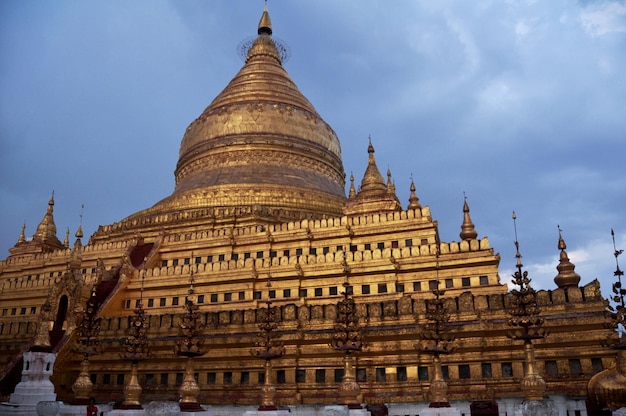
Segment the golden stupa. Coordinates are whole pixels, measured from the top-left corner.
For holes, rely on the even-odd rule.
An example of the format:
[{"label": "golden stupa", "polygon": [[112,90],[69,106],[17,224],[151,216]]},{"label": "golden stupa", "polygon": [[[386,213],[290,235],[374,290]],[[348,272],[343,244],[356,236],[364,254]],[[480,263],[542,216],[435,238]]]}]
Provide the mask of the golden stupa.
[{"label": "golden stupa", "polygon": [[[511,296],[498,271],[500,260],[486,237],[479,237],[466,200],[459,211],[461,230],[458,241],[441,242],[437,222],[417,196],[414,182],[406,210],[399,201],[389,170],[385,179],[377,167],[373,143],[363,150],[366,171],[359,185],[351,176],[347,195],[339,138],[300,91],[282,66],[280,45],[273,39],[269,14],[265,9],[242,69],[184,133],[175,172],[176,184],[171,196],[116,223],[100,227],[85,244],[79,231],[74,244],[57,240],[51,200],[45,216],[32,239],[26,240],[24,228],[7,259],[0,261],[0,382],[5,396],[18,381],[21,355],[34,345],[44,304],[49,318],[51,349],[58,354],[53,379],[59,400],[72,400],[72,387],[80,373],[83,357],[72,352],[88,299],[97,305],[99,352],[88,357],[94,398],[122,403],[124,386],[130,379],[128,364],[120,359],[122,341],[139,305],[149,321],[150,358],[142,362],[136,375],[143,389],[141,401],[176,400],[186,371],[185,360],[174,354],[186,302],[192,298],[200,318],[203,354],[194,358],[194,373],[199,389],[199,404],[258,404],[265,379],[265,364],[251,355],[267,302],[271,302],[280,318],[275,330],[285,354],[272,360],[271,374],[276,391],[273,401],[280,405],[338,403],[345,355],[329,347],[344,287],[350,290],[365,346],[355,358],[355,373],[362,404],[427,404],[434,372],[432,357],[417,350],[437,290],[441,297],[455,345],[436,367],[448,384],[447,399],[496,403],[503,407],[523,398],[524,352],[522,344],[507,337]],[[584,402],[590,377],[616,362],[610,350],[599,347],[606,337],[606,304],[596,280],[580,286],[563,246],[558,287],[537,291],[537,300],[548,336],[533,343],[538,370],[546,383],[546,394],[561,394],[569,404]]]},{"label": "golden stupa", "polygon": [[342,163],[340,143],[333,129],[322,119],[313,106],[299,90],[282,66],[281,55],[274,40],[269,15],[266,9],[258,25],[258,36],[249,48],[244,65],[239,72],[198,118],[189,125],[183,137],[175,172],[176,184],[173,194],[146,210],[137,213],[94,235],[94,242],[109,238],[121,229],[153,228],[152,224],[159,223],[164,230],[174,229],[196,217],[211,218],[215,223],[260,224],[338,216],[342,215],[342,206],[345,199],[345,175]]}]

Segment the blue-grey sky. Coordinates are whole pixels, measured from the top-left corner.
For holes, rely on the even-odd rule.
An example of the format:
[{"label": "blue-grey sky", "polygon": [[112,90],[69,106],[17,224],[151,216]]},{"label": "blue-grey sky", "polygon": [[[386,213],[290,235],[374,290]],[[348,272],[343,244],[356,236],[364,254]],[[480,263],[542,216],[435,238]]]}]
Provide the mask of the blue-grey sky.
[{"label": "blue-grey sky", "polygon": [[[584,285],[597,277],[607,295],[615,268],[610,230],[615,228],[618,249],[626,247],[626,2],[609,0],[429,1],[404,0],[304,1],[270,0],[268,4],[275,35],[289,45],[292,57],[284,64],[288,73],[341,139],[345,172],[360,181],[366,166],[368,136],[372,138],[380,171],[391,170],[400,199],[406,208],[412,175],[421,203],[430,207],[444,241],[459,240],[464,192],[480,238],[487,235],[496,252],[502,255],[500,276],[508,282],[515,264],[512,210],[517,211],[517,228],[524,264],[537,288],[553,288],[558,260],[558,224],[562,227],[569,254]],[[2,0],[0,8],[0,257],[7,257],[25,222],[27,236],[32,235],[44,215],[52,190],[55,194],[55,219],[61,241],[68,227],[74,235],[84,203],[83,228],[87,239],[100,224],[110,224],[151,205],[172,193],[180,140],[188,124],[196,118],[244,64],[237,54],[238,43],[255,34],[264,2],[247,0],[91,0]]]}]

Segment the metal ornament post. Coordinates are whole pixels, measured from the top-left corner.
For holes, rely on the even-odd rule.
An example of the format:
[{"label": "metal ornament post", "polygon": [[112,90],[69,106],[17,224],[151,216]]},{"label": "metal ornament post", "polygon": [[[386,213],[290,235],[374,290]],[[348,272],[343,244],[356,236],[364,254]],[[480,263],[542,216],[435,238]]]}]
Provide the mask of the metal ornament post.
[{"label": "metal ornament post", "polygon": [[333,348],[344,353],[344,372],[343,377],[338,389],[338,393],[340,398],[340,404],[345,405],[350,409],[361,409],[360,388],[356,378],[355,365],[355,354],[361,351],[363,347],[362,337],[362,333],[356,311],[356,305],[351,295],[350,287],[346,279],[343,285],[345,290],[342,293],[343,297],[337,304],[337,316],[335,322],[333,336],[330,345]]},{"label": "metal ornament post", "polygon": [[98,338],[100,327],[100,320],[97,316],[99,305],[96,294],[96,287],[94,286],[91,291],[90,297],[87,302],[86,308],[80,319],[80,324],[77,329],[77,338],[72,351],[83,356],[83,360],[81,364],[81,369],[78,377],[72,386],[74,397],[71,404],[82,405],[88,403],[93,389],[93,385],[89,373],[89,356],[101,353],[101,344]]},{"label": "metal ornament post", "polygon": [[436,408],[450,407],[447,397],[448,386],[443,374],[440,356],[453,353],[457,348],[450,344],[454,341],[455,337],[450,331],[449,323],[450,315],[446,308],[445,302],[443,298],[445,291],[439,289],[439,241],[437,237],[436,269],[437,273],[436,283],[437,287],[431,291],[436,298],[427,301],[426,320],[421,332],[418,336],[422,341],[416,348],[422,353],[432,355],[433,369],[433,375],[429,389],[430,397],[430,402],[429,407]]},{"label": "metal ornament post", "polygon": [[126,337],[122,344],[123,353],[120,354],[120,358],[131,362],[131,370],[129,382],[124,386],[124,400],[121,406],[122,409],[142,409],[140,400],[142,388],[138,381],[138,362],[146,360],[152,356],[148,341],[147,334],[150,327],[148,318],[143,307],[143,281],[145,277],[145,269],[142,276],[141,294],[137,308],[134,309],[134,316],[131,317],[129,327],[126,333]]},{"label": "metal ornament post", "polygon": [[543,399],[546,388],[546,384],[542,377],[537,370],[537,368],[532,340],[545,338],[546,332],[542,327],[544,320],[539,314],[540,310],[537,303],[537,294],[530,284],[531,280],[528,276],[528,272],[522,270],[521,257],[515,222],[517,215],[513,211],[513,217],[515,229],[516,265],[517,270],[513,275],[513,284],[517,287],[510,291],[511,295],[511,306],[509,312],[512,317],[509,320],[508,324],[516,329],[509,330],[508,336],[513,339],[524,341],[525,369],[525,374],[521,381],[521,388],[525,395],[525,401],[539,401]]},{"label": "metal ornament post", "polygon": [[[265,370],[264,384],[261,389],[262,397],[262,402],[258,409],[260,411],[269,411],[278,410],[274,401],[276,394],[276,388],[272,381],[272,360],[280,357],[285,354],[285,348],[283,343],[278,340],[279,335],[276,331],[277,327],[278,315],[278,310],[272,306],[268,296],[266,303],[265,313],[259,325],[260,330],[257,334],[257,340],[255,343],[255,347],[250,350],[252,356],[265,360],[264,368]],[[268,277],[267,287],[272,287]]]},{"label": "metal ornament post", "polygon": [[179,333],[180,339],[176,342],[175,353],[181,357],[186,357],[185,372],[183,381],[179,390],[181,398],[179,405],[181,411],[192,412],[199,412],[204,410],[200,405],[198,401],[198,397],[200,389],[195,379],[193,358],[203,355],[205,352],[202,347],[203,342],[200,335],[205,325],[200,321],[201,319],[195,300],[193,285],[193,270],[190,275],[190,285],[189,294],[185,302],[183,315],[179,324]]}]

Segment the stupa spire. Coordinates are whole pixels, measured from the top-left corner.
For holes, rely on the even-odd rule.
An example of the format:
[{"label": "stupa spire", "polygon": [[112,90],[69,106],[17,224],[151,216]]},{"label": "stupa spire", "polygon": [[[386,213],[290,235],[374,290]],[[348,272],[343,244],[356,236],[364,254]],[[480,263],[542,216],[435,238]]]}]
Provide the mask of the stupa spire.
[{"label": "stupa spire", "polygon": [[408,209],[421,209],[422,207],[416,194],[416,189],[413,178],[412,176],[411,178],[410,193]]},{"label": "stupa spire", "polygon": [[395,194],[395,186],[392,180],[392,176],[391,171],[388,167],[387,174],[387,191],[392,194]]},{"label": "stupa spire", "polygon": [[358,213],[363,214],[367,212],[376,212],[380,213],[398,211],[402,209],[401,205],[395,193],[395,186],[392,181],[391,176],[391,171],[387,169],[387,181],[386,183],[377,166],[374,154],[375,150],[370,135],[368,146],[368,164],[360,184],[357,191],[353,193],[352,185],[350,192],[348,201],[344,204],[344,213],[350,215]]},{"label": "stupa spire", "polygon": [[41,242],[47,242],[55,244],[62,245],[61,244],[56,235],[56,226],[54,220],[53,212],[54,208],[54,191],[48,203],[47,211],[42,220],[38,226],[36,231],[33,236],[33,240]]},{"label": "stupa spire", "polygon": [[463,223],[461,227],[460,238],[466,241],[472,240],[477,238],[477,232],[475,231],[475,227],[471,219],[469,206],[467,202],[467,199],[464,195],[463,216]]},{"label": "stupa spire", "polygon": [[53,214],[54,210],[54,191],[48,203],[48,205],[46,213],[37,228],[31,239],[27,240],[25,236],[25,224],[23,224],[21,232],[17,242],[9,251],[12,256],[32,254],[44,252],[50,252],[59,249],[64,249],[63,245],[56,235],[56,227]]},{"label": "stupa spire", "polygon": [[387,186],[376,164],[376,161],[374,155],[375,152],[370,135],[368,147],[368,165],[364,174],[360,187],[360,193],[376,193],[387,190]]},{"label": "stupa spire", "polygon": [[272,33],[272,29],[271,20],[269,15],[267,6],[267,2],[265,2],[264,9],[261,18],[259,22],[257,34],[258,33],[259,35],[264,34],[271,35]]},{"label": "stupa spire", "polygon": [[567,247],[562,235],[562,231],[558,225],[559,236],[558,247],[560,251],[560,260],[557,269],[559,273],[555,276],[554,280],[559,288],[573,287],[577,287],[581,277],[576,273],[574,272],[575,266],[570,260],[565,250]]},{"label": "stupa spire", "polygon": [[351,172],[350,179],[350,185],[349,194],[349,198],[353,198],[356,196],[356,192],[354,184],[354,176]]},{"label": "stupa spire", "polygon": [[81,239],[83,238],[82,222],[84,205],[81,208],[80,221],[79,225],[75,234],[76,239],[70,256],[70,269],[79,269],[82,262],[82,247],[83,247]]},{"label": "stupa spire", "polygon": [[26,225],[27,224],[23,223],[20,234],[18,238],[17,244],[25,242],[25,229]]}]

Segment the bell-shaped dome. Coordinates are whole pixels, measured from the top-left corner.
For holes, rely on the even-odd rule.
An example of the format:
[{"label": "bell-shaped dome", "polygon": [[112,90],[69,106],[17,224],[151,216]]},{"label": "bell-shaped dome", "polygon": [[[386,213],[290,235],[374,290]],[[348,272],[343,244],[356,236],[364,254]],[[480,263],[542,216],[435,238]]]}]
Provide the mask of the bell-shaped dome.
[{"label": "bell-shaped dome", "polygon": [[299,90],[282,65],[281,53],[283,46],[272,38],[271,22],[266,7],[259,23],[257,37],[251,43],[243,66],[226,87],[187,129],[181,143],[178,162],[175,171],[175,188],[173,193],[150,208],[136,213],[113,225],[101,227],[92,237],[92,242],[118,235],[121,239],[131,232],[155,232],[154,224],[158,224],[161,231],[166,232],[189,223],[199,224],[263,224],[343,215],[343,204],[345,200],[345,180],[339,140],[332,128],[322,119],[313,106]]},{"label": "bell-shaped dome", "polygon": [[604,370],[596,374],[589,380],[588,387],[588,396],[591,403],[601,409],[608,408],[612,410],[616,410],[626,406],[626,349],[622,348],[617,350],[616,366],[612,368]]},{"label": "bell-shaped dome", "polygon": [[248,51],[246,62],[239,72],[198,118],[189,125],[182,140],[175,176],[176,186],[173,194],[153,207],[163,209],[174,207],[178,210],[193,207],[213,207],[217,208],[254,206],[272,210],[298,212],[305,217],[320,217],[326,215],[341,215],[341,209],[345,196],[345,176],[341,159],[340,143],[335,133],[298,89],[283,67],[277,45],[272,38],[269,16],[265,9],[259,25],[259,34]]}]

